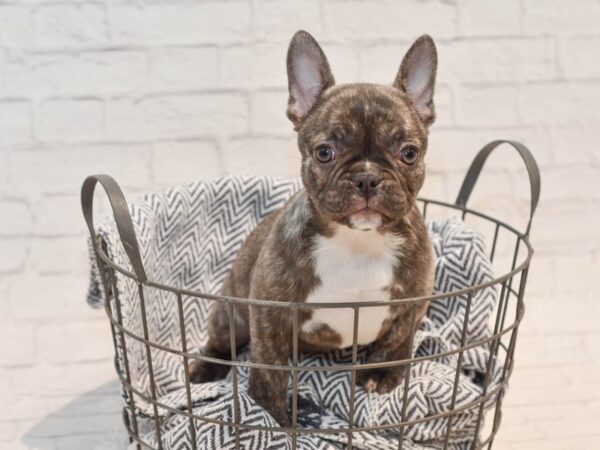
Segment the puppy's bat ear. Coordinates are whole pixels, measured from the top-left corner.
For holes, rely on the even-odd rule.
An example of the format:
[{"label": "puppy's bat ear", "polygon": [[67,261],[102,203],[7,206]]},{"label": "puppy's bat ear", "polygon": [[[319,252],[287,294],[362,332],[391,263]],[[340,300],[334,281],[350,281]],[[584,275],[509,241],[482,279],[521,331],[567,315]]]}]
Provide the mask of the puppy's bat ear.
[{"label": "puppy's bat ear", "polygon": [[325,54],[315,39],[305,31],[299,31],[292,37],[287,56],[287,65],[289,96],[287,115],[294,124],[296,129],[311,110],[325,89],[333,85],[334,81]]},{"label": "puppy's bat ear", "polygon": [[435,119],[435,110],[433,100],[434,89],[437,67],[437,52],[433,39],[427,35],[423,35],[416,40],[405,55],[402,62],[398,73],[394,82],[394,86],[404,91],[410,98],[423,123],[427,126],[431,125]]}]

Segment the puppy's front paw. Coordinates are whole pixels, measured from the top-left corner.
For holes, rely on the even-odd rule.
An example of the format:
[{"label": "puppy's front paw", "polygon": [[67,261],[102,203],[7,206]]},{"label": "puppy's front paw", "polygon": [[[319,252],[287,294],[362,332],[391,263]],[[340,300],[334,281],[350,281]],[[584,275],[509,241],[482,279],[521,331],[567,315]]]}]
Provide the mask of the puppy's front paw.
[{"label": "puppy's front paw", "polygon": [[257,395],[256,391],[250,393],[255,402],[267,411],[281,427],[291,427],[291,422],[287,412],[285,393],[280,397],[262,395],[262,393]]},{"label": "puppy's front paw", "polygon": [[230,368],[229,366],[200,360],[196,360],[189,363],[188,372],[190,382],[196,384],[214,381],[224,378],[227,374]]},{"label": "puppy's front paw", "polygon": [[390,392],[399,385],[403,378],[404,372],[404,366],[400,367],[394,367],[377,369],[359,370],[356,374],[356,384],[362,387],[368,393],[376,392],[380,394],[385,394]]},{"label": "puppy's front paw", "polygon": [[291,427],[291,422],[286,411],[284,410],[278,410],[277,412],[273,411],[272,414],[273,416],[280,426],[285,428],[287,427]]}]

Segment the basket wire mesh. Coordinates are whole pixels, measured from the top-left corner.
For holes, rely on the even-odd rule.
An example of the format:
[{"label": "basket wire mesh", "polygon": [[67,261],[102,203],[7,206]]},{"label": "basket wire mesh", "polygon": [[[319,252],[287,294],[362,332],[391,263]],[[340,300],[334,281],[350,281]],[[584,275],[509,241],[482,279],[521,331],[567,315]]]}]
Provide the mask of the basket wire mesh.
[{"label": "basket wire mesh", "polygon": [[[473,216],[493,227],[489,256],[492,263],[498,254],[498,244],[502,236],[514,242],[509,268],[491,281],[464,289],[423,297],[374,302],[319,303],[313,304],[234,298],[176,288],[152,281],[146,275],[128,206],[121,190],[115,181],[107,175],[90,176],[83,183],[81,195],[83,213],[90,232],[104,290],[104,304],[111,327],[117,373],[125,393],[124,421],[131,441],[137,449],[163,450],[159,409],[188,418],[191,448],[197,450],[195,422],[201,421],[232,427],[235,437],[235,449],[241,449],[240,430],[258,430],[289,433],[293,449],[297,449],[297,436],[302,433],[318,434],[343,433],[347,436],[346,447],[353,449],[354,432],[392,430],[397,431],[398,449],[403,449],[407,428],[422,422],[445,418],[446,428],[442,449],[448,448],[454,419],[462,411],[472,409],[478,413],[470,449],[491,448],[500,425],[503,395],[513,368],[518,328],[524,314],[524,293],[533,250],[528,237],[540,193],[540,176],[538,167],[530,151],[517,141],[492,141],[481,149],[469,168],[454,204],[423,198],[419,199],[425,219],[432,208],[459,216],[464,220]],[[415,334],[417,306],[423,302],[450,298],[458,295],[467,296],[459,348],[440,353],[401,360],[372,363],[359,363],[357,339],[360,313],[364,308],[397,304],[409,305],[411,312],[410,349]],[[521,232],[504,222],[490,216],[468,208],[467,203],[486,159],[500,144],[508,144],[518,151],[524,162],[529,176],[531,191],[530,215],[525,231]],[[237,305],[283,308],[289,308],[293,323],[291,364],[258,364],[251,361],[238,361],[235,328],[235,315]],[[351,308],[353,312],[353,337],[351,363],[313,366],[299,366],[299,311],[319,308]],[[348,428],[319,429],[298,427],[298,373],[307,370],[351,371],[351,378]],[[241,424],[238,388],[238,371],[241,367],[288,371],[291,375],[291,427],[275,427]],[[399,423],[371,426],[354,426],[356,384],[356,371],[406,365],[401,417]],[[449,411],[414,420],[406,420],[411,364],[457,354],[453,390]],[[184,318],[184,301],[224,302],[228,307],[231,360],[210,357],[189,351]],[[189,366],[192,360],[205,360],[231,367],[234,415],[232,423],[193,413]],[[175,300],[181,336],[181,348],[177,349],[153,341],[149,335],[145,289],[158,289],[172,294]],[[152,349],[180,355],[184,367],[187,410],[175,409],[161,402],[157,395],[152,358]],[[126,270],[111,260],[95,230],[93,220],[93,200],[96,183],[102,185],[108,197],[119,234],[133,271]],[[457,407],[457,388],[465,351],[476,346],[486,346],[490,349],[480,399]],[[490,337],[474,342],[466,342],[472,300],[476,291],[491,287],[500,290]],[[118,276],[128,278],[136,282],[142,326],[142,334],[125,327],[121,300],[117,282]],[[149,393],[141,390],[132,383],[127,342],[130,338],[144,347],[149,374]],[[137,412],[136,397],[152,405],[156,446],[142,440]],[[500,358],[504,362],[499,383],[489,390],[493,358]],[[483,433],[483,418],[487,409],[494,412],[488,431]],[[123,364],[118,364],[119,353],[119,349]]]}]

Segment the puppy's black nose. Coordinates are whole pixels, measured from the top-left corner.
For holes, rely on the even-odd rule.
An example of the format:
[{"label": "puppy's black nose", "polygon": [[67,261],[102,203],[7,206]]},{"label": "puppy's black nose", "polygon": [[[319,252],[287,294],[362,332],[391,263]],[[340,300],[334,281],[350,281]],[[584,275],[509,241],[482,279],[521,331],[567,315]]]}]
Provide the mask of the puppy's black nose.
[{"label": "puppy's black nose", "polygon": [[377,175],[365,173],[359,173],[353,176],[353,180],[359,191],[364,197],[368,199],[373,196],[376,192],[376,188],[381,182],[381,178]]}]

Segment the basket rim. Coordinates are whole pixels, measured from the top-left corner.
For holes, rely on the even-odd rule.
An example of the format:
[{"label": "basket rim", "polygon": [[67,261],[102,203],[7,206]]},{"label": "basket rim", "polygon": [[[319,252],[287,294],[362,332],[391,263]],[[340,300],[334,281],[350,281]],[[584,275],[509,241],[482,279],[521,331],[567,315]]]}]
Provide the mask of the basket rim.
[{"label": "basket rim", "polygon": [[529,267],[534,251],[527,234],[520,232],[510,225],[487,214],[462,206],[442,201],[420,197],[416,200],[425,204],[434,204],[463,212],[463,220],[467,213],[495,223],[497,229],[501,227],[513,233],[517,237],[514,258],[517,257],[520,243],[524,242],[527,254],[518,266],[503,274],[495,277],[491,280],[461,289],[457,289],[431,295],[405,298],[373,301],[355,301],[343,302],[311,303],[280,300],[270,300],[219,295],[200,291],[174,287],[148,279],[141,282],[134,273],[116,264],[104,251],[101,244],[101,237],[97,234],[97,240],[92,244],[101,260],[111,268],[134,281],[140,286],[146,286],[173,293],[177,296],[184,296],[240,305],[279,307],[294,309],[311,310],[320,309],[351,308],[355,309],[369,307],[393,306],[412,303],[419,303],[450,298],[465,295],[470,295],[494,285],[503,283]]}]

